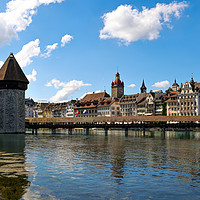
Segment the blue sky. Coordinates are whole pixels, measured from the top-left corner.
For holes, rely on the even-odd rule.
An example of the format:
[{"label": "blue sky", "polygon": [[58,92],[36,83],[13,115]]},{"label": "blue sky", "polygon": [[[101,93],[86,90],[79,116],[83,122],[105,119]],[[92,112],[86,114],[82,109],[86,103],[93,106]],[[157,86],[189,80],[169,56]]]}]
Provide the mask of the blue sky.
[{"label": "blue sky", "polygon": [[125,83],[125,94],[133,94],[138,92],[144,78],[148,91],[160,89],[165,90],[168,86],[173,84],[175,77],[180,85],[191,78],[193,72],[194,80],[200,82],[200,58],[199,54],[200,50],[200,42],[199,38],[200,28],[200,0],[195,0],[185,1],[155,0],[55,0],[0,0],[0,61],[5,61],[11,51],[13,52],[23,70],[30,80],[29,88],[26,92],[26,97],[30,97],[36,100],[59,101],[64,101],[81,97],[87,92],[103,91],[105,88],[109,94],[111,83],[115,78],[115,74],[117,71],[117,66],[122,79]]}]

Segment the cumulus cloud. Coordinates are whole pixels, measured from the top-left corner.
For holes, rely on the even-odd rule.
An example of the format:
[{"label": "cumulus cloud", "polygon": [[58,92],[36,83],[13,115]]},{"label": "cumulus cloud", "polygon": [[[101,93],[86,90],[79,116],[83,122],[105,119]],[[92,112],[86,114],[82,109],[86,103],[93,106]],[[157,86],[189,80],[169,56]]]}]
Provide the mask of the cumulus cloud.
[{"label": "cumulus cloud", "polygon": [[27,75],[26,76],[30,83],[31,82],[35,82],[36,81],[36,77],[37,73],[35,69],[34,70],[33,68],[32,73],[33,74]]},{"label": "cumulus cloud", "polygon": [[63,36],[61,40],[61,46],[63,47],[73,39],[73,36],[67,34]]},{"label": "cumulus cloud", "polygon": [[169,80],[168,82],[167,80],[165,81],[157,82],[153,85],[151,86],[153,87],[162,88],[166,88],[170,86]]},{"label": "cumulus cloud", "polygon": [[100,32],[100,39],[105,39],[116,38],[127,45],[133,42],[140,40],[155,40],[160,36],[160,32],[165,24],[166,25],[171,28],[170,24],[172,17],[179,18],[181,13],[189,4],[185,1],[179,3],[173,2],[169,4],[162,3],[156,3],[156,7],[149,9],[145,7],[142,8],[142,12],[137,9],[133,9],[131,5],[121,5],[115,10],[109,13],[105,13],[102,17],[104,23],[104,27]]},{"label": "cumulus cloud", "polygon": [[34,40],[36,41],[32,41],[22,47],[22,50],[15,55],[16,58],[21,67],[24,67],[32,63],[33,61],[30,59],[33,57],[35,57],[39,55],[41,51],[40,52],[40,48],[39,46],[40,40],[38,39]]},{"label": "cumulus cloud", "polygon": [[36,14],[37,12],[37,8],[42,5],[48,5],[51,3],[60,3],[64,1],[65,0],[10,0],[6,5],[6,11],[1,13],[0,14],[0,43],[1,47],[4,43],[8,42],[9,43],[12,38],[18,38],[18,32],[24,31],[32,22],[32,16]]},{"label": "cumulus cloud", "polygon": [[83,87],[87,86],[91,86],[91,84],[85,83],[82,81],[73,80],[66,83],[64,82],[62,82],[56,79],[53,79],[53,80],[47,83],[46,86],[48,87],[52,87],[52,86],[56,88],[56,89],[60,89],[56,94],[56,95],[50,98],[50,101],[55,102],[66,100],[68,99],[70,95],[74,94],[75,92],[79,90]]},{"label": "cumulus cloud", "polygon": [[136,85],[135,84],[131,84],[126,87],[129,87],[134,88]]},{"label": "cumulus cloud", "polygon": [[51,45],[47,45],[46,50],[45,48],[45,53],[43,54],[41,55],[46,58],[51,56],[51,52],[57,48],[58,47],[58,43],[55,43]]},{"label": "cumulus cloud", "polygon": [[3,61],[0,61],[0,67],[2,67],[4,63]]}]

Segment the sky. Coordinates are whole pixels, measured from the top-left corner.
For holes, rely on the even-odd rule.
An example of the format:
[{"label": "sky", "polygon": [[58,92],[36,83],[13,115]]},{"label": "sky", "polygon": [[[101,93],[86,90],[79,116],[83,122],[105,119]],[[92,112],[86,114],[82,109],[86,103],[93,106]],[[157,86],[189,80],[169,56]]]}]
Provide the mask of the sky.
[{"label": "sky", "polygon": [[111,82],[115,80],[115,75],[118,70],[121,78],[125,84],[125,94],[134,94],[139,92],[143,79],[147,87],[147,91],[154,90],[165,90],[174,83],[175,77],[179,84],[190,81],[192,75],[195,81],[200,82],[200,41],[199,37],[200,33],[200,0],[194,0],[187,1],[157,0],[39,0],[0,0],[0,65],[3,64],[11,52],[13,52],[18,62],[29,79],[30,83],[26,92],[26,97],[32,98],[36,101],[46,102],[61,102],[83,97],[86,93],[106,91],[111,95]]}]

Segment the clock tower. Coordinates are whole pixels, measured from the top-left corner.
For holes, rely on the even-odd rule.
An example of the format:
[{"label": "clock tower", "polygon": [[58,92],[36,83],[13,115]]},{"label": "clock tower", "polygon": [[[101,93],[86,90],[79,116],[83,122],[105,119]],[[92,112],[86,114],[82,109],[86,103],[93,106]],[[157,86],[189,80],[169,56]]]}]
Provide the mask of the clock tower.
[{"label": "clock tower", "polygon": [[114,82],[111,83],[112,97],[117,98],[121,98],[124,94],[124,82],[120,80],[120,75],[117,71],[116,76],[116,78]]}]

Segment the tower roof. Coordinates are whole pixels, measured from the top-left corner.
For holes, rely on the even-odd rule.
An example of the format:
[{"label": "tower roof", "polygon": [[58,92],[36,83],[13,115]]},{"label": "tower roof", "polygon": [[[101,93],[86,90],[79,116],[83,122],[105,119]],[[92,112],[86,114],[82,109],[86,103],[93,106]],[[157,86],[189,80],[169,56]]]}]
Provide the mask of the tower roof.
[{"label": "tower roof", "polygon": [[144,78],[142,84],[141,89],[147,89],[144,82]]},{"label": "tower roof", "polygon": [[10,81],[21,82],[26,84],[30,83],[29,82],[22,70],[17,61],[12,53],[11,53],[3,65],[0,70],[0,81]]},{"label": "tower roof", "polygon": [[176,82],[176,78],[172,86],[178,86],[179,87],[178,83]]},{"label": "tower roof", "polygon": [[111,87],[114,87],[118,86],[123,87],[124,86],[124,82],[120,80],[120,75],[118,71],[116,74],[116,78],[114,82],[113,81],[111,85],[113,86]]}]

